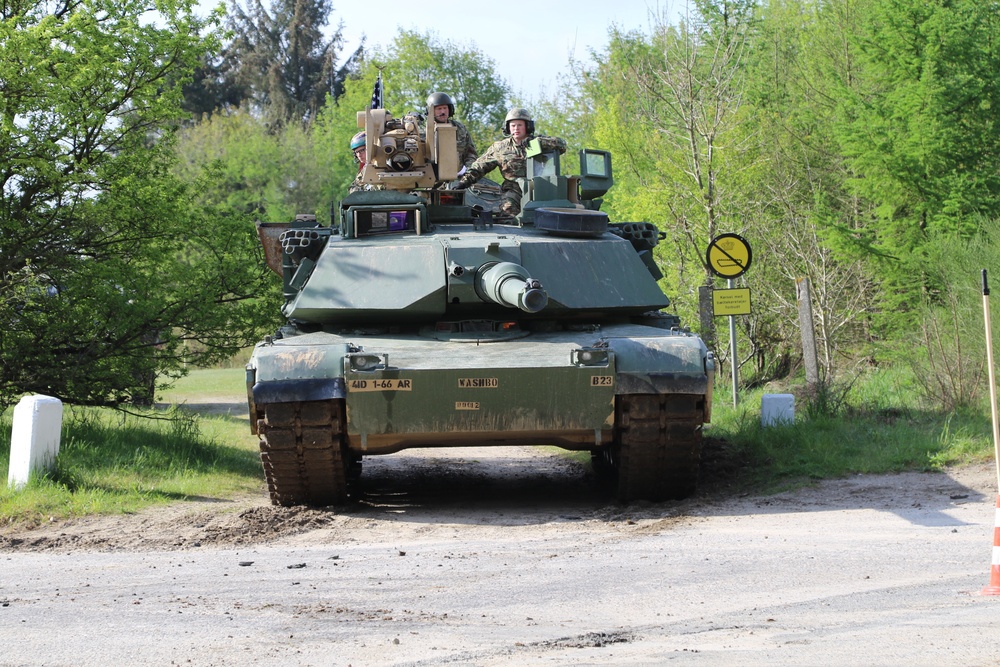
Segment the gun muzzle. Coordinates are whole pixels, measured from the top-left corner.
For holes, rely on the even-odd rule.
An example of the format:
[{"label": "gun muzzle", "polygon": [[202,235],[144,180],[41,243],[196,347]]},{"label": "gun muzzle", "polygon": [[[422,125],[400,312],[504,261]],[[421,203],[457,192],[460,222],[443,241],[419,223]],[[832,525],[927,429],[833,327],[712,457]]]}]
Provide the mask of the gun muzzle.
[{"label": "gun muzzle", "polygon": [[536,313],[545,308],[548,302],[548,296],[539,281],[531,278],[524,267],[511,262],[501,262],[482,266],[477,273],[475,287],[480,298],[506,307],[517,308],[528,313]]}]

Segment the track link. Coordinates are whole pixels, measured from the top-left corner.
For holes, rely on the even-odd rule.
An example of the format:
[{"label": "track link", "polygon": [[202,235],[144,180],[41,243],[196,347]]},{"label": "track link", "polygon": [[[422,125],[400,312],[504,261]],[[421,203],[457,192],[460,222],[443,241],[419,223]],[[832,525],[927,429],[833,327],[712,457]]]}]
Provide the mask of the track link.
[{"label": "track link", "polygon": [[693,494],[697,487],[705,397],[698,395],[666,394],[662,395],[624,395],[617,397],[615,418],[616,435],[611,454],[612,461],[618,473],[618,498],[623,501],[642,500],[658,501],[683,498]]},{"label": "track link", "polygon": [[324,506],[342,504],[347,501],[347,481],[342,430],[344,410],[343,400],[279,403],[257,406],[262,417],[257,421],[260,438],[260,455],[272,504],[283,506],[302,505]]}]

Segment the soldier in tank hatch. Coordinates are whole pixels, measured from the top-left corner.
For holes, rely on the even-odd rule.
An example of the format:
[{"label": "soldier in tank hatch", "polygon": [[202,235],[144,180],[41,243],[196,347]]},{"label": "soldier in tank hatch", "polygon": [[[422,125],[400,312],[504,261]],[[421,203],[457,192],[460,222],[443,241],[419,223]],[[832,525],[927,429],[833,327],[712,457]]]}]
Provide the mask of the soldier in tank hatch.
[{"label": "soldier in tank hatch", "polygon": [[366,133],[362,131],[355,134],[350,141],[350,147],[354,155],[355,161],[359,166],[356,176],[348,188],[348,193],[353,193],[359,191],[384,190],[384,185],[373,185],[362,182],[361,178],[366,162]]},{"label": "soldier in tank hatch", "polygon": [[529,143],[536,139],[541,152],[557,152],[562,155],[568,146],[563,138],[544,136],[534,136],[534,122],[529,112],[523,108],[513,108],[508,113],[504,122],[503,132],[506,138],[493,143],[490,148],[469,167],[466,174],[459,180],[456,189],[463,189],[474,183],[495,168],[499,169],[504,180],[501,186],[501,193],[500,213],[505,216],[515,216],[520,213],[522,195],[521,188],[515,179],[527,177],[527,151]]},{"label": "soldier in tank hatch", "polygon": [[477,157],[478,153],[466,128],[462,123],[454,119],[455,107],[452,98],[446,93],[436,92],[427,97],[427,109],[428,117],[439,123],[450,123],[456,127],[456,140],[459,160],[459,164],[466,168],[470,167]]}]

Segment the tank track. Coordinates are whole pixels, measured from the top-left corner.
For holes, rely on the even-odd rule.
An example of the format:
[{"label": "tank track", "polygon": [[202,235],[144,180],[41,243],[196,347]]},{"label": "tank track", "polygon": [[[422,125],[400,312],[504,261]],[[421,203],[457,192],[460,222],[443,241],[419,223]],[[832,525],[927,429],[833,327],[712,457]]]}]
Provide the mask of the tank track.
[{"label": "tank track", "polygon": [[300,505],[324,506],[342,504],[347,500],[347,480],[343,439],[344,409],[343,400],[278,403],[256,406],[262,417],[257,423],[260,437],[260,455],[272,504],[285,506]]},{"label": "tank track", "polygon": [[654,395],[623,395],[618,397],[615,414],[616,436],[611,453],[611,458],[618,475],[618,498],[623,501],[642,500],[658,501],[683,498],[693,494],[697,487],[701,448],[704,397],[699,395],[672,394]]}]

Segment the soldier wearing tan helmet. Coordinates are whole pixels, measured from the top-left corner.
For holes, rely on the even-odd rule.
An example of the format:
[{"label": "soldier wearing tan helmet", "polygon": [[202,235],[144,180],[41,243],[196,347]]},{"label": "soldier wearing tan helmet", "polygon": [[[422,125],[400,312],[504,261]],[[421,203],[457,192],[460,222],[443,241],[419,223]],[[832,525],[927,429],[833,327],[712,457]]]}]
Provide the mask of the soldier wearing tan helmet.
[{"label": "soldier wearing tan helmet", "polygon": [[521,108],[511,108],[504,121],[503,132],[506,138],[493,143],[491,147],[468,168],[466,173],[458,182],[458,189],[467,187],[498,167],[502,176],[500,213],[506,216],[515,216],[520,213],[522,193],[516,179],[526,177],[527,151],[528,143],[533,139],[537,139],[542,152],[556,151],[561,154],[566,151],[567,144],[562,138],[543,136],[534,137],[534,122],[528,110]]},{"label": "soldier wearing tan helmet", "polygon": [[476,160],[478,153],[466,128],[462,123],[454,119],[455,107],[453,100],[448,94],[440,92],[433,92],[426,100],[428,117],[439,123],[450,123],[456,127],[456,138],[459,160],[459,164],[467,168]]}]

